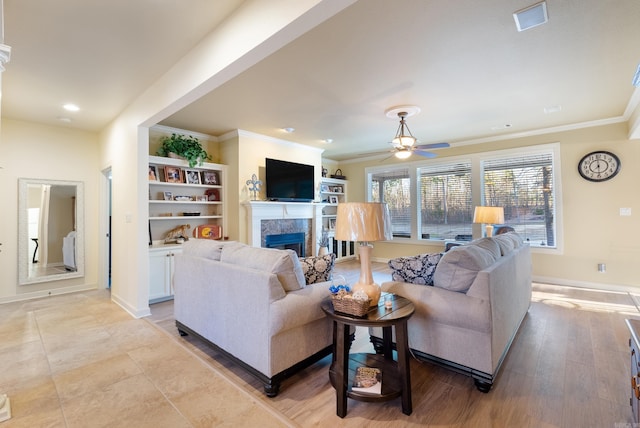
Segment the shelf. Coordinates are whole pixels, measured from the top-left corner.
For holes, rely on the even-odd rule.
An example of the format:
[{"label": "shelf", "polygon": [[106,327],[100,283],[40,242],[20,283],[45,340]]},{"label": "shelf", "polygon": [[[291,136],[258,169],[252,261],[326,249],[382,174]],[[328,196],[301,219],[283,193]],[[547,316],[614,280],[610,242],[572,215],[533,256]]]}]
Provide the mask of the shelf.
[{"label": "shelf", "polygon": [[224,217],[221,215],[213,215],[191,216],[175,215],[173,216],[172,216],[149,217],[149,220],[162,220],[166,221],[171,220],[197,219],[220,219]]},{"label": "shelf", "polygon": [[204,188],[206,189],[211,188],[216,188],[220,189],[223,187],[220,185],[195,184],[185,183],[177,183],[158,181],[149,181],[149,186],[176,187],[181,187]]},{"label": "shelf", "polygon": [[149,200],[148,202],[151,204],[184,204],[211,205],[221,205],[223,201],[185,201],[165,200]]}]

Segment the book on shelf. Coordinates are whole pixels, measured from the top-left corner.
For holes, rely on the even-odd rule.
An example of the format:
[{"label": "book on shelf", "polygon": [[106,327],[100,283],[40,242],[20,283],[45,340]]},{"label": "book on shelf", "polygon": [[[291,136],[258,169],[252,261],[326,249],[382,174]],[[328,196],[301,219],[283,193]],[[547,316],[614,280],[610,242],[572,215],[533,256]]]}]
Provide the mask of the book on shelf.
[{"label": "book on shelf", "polygon": [[377,395],[381,395],[382,373],[379,368],[364,366],[357,367],[352,387],[352,391],[361,393]]}]

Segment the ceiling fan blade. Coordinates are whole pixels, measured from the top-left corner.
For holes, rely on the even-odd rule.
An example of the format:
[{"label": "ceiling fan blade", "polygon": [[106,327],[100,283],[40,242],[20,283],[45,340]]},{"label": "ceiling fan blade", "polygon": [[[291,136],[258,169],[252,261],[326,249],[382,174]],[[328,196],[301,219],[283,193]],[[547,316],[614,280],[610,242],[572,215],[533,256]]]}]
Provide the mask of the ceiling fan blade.
[{"label": "ceiling fan blade", "polygon": [[431,158],[437,157],[437,154],[435,153],[430,152],[421,150],[414,150],[413,153],[417,154],[424,157]]},{"label": "ceiling fan blade", "polygon": [[431,149],[446,148],[450,147],[450,144],[446,142],[439,142],[441,143],[437,143],[418,145],[414,147],[417,149]]}]

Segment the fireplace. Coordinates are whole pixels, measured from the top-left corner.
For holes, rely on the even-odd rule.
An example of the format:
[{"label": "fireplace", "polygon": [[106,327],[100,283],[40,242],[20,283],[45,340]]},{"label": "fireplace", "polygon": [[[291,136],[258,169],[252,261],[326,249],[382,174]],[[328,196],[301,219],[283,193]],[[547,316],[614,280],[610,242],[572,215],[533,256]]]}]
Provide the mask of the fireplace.
[{"label": "fireplace", "polygon": [[249,201],[244,204],[247,209],[248,226],[247,231],[247,242],[254,247],[266,247],[266,237],[270,235],[291,234],[304,234],[303,243],[304,252],[307,256],[315,254],[316,248],[315,244],[322,228],[322,204],[306,203],[288,203],[268,201]]},{"label": "fireplace", "polygon": [[305,233],[285,233],[283,234],[273,234],[265,236],[265,247],[269,248],[288,249],[294,250],[300,258],[305,256]]}]

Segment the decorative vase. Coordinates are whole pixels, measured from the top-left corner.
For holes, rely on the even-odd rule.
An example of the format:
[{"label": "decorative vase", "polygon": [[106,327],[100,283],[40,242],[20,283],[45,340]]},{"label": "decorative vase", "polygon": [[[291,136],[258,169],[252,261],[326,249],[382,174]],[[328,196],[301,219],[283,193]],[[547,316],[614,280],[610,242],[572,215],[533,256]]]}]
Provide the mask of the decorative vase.
[{"label": "decorative vase", "polygon": [[168,157],[171,158],[183,160],[186,160],[186,158],[177,154],[173,152],[168,152]]},{"label": "decorative vase", "polygon": [[328,254],[328,248],[324,246],[319,247],[318,256],[323,256]]}]

